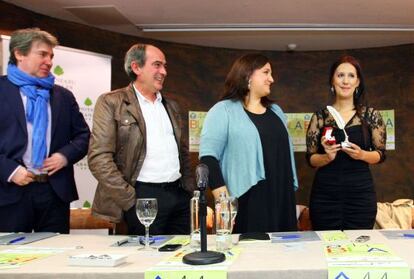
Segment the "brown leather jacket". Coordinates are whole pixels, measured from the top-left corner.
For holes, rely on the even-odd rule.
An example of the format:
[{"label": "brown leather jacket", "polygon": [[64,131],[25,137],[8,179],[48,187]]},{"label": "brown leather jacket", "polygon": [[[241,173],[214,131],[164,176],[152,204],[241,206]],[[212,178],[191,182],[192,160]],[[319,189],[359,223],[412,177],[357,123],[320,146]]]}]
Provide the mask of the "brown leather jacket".
[{"label": "brown leather jacket", "polygon": [[[134,186],[146,155],[146,133],[145,122],[131,82],[129,86],[102,95],[98,98],[95,108],[93,119],[93,125],[88,154],[88,162],[90,170],[98,181],[92,208],[93,215],[103,218],[116,223],[122,221],[123,212],[131,208],[136,202]],[[191,173],[188,146],[182,135],[183,124],[178,104],[171,100],[166,100],[163,95],[163,102],[170,117],[179,150],[182,179],[181,177],[181,186],[191,193],[195,186]]]}]

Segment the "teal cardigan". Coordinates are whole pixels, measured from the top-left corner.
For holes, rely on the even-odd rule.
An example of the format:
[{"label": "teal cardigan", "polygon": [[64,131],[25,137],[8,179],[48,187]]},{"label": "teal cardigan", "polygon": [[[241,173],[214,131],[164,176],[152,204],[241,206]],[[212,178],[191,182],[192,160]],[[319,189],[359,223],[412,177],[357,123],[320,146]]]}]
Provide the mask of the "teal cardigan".
[{"label": "teal cardigan", "polygon": [[[239,197],[260,181],[265,179],[265,173],[263,159],[263,152],[259,134],[257,129],[246,113],[240,101],[228,100],[224,100],[219,102],[210,109],[205,119],[201,133],[199,157],[208,156],[214,156],[219,162],[225,183],[231,195]],[[289,136],[292,171],[294,182],[293,186],[296,191],[298,187],[298,183],[292,142]],[[272,103],[271,108],[287,127],[287,122],[284,114],[279,106]]]}]

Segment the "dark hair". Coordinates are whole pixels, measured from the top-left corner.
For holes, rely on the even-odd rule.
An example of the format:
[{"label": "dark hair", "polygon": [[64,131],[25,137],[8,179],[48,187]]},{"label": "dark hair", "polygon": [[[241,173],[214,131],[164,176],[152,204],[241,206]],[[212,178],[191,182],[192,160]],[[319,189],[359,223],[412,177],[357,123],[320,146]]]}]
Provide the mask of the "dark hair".
[{"label": "dark hair", "polygon": [[[246,97],[249,91],[248,85],[249,80],[254,71],[261,68],[268,63],[271,64],[270,60],[265,56],[261,54],[257,53],[250,53],[242,56],[235,61],[226,77],[225,84],[224,92],[220,100],[228,100],[226,99],[239,100],[244,101],[245,95]],[[266,96],[261,98],[261,103],[266,107],[275,102]]]},{"label": "dark hair", "polygon": [[135,73],[133,71],[131,67],[131,62],[136,61],[139,66],[142,67],[145,65],[146,59],[146,51],[147,45],[145,44],[136,44],[132,46],[131,46],[129,50],[127,52],[124,59],[124,69],[128,76],[132,81],[135,81],[137,77]]},{"label": "dark hair", "polygon": [[[358,87],[356,89],[357,92],[353,92],[353,101],[356,111],[357,115],[359,116],[361,120],[363,136],[365,143],[368,147],[370,135],[370,130],[369,125],[366,119],[366,116],[368,112],[368,107],[365,100],[365,85],[364,78],[361,67],[359,61],[355,57],[348,55],[343,55],[338,60],[333,63],[330,69],[329,82],[330,87],[332,87],[332,80],[336,70],[339,66],[344,63],[348,63],[354,66],[357,72],[357,76],[360,82]],[[363,110],[365,106],[365,116]]]},{"label": "dark hair", "polygon": [[355,57],[347,55],[343,55],[345,56],[341,56],[338,60],[333,63],[330,69],[329,79],[328,82],[330,87],[332,87],[332,81],[336,70],[339,66],[340,65],[344,63],[348,63],[354,66],[356,70],[360,83],[356,90],[357,90],[357,94],[355,91],[353,94],[353,101],[355,108],[356,108],[358,112],[364,104],[365,106],[365,86],[364,77],[362,71],[362,69],[359,62]]},{"label": "dark hair", "polygon": [[10,55],[8,64],[12,64],[17,65],[17,60],[15,56],[15,51],[19,51],[23,55],[27,55],[32,47],[33,42],[41,42],[46,44],[52,47],[58,46],[58,40],[51,34],[38,28],[29,28],[25,29],[21,29],[14,31],[11,35],[9,46]]}]

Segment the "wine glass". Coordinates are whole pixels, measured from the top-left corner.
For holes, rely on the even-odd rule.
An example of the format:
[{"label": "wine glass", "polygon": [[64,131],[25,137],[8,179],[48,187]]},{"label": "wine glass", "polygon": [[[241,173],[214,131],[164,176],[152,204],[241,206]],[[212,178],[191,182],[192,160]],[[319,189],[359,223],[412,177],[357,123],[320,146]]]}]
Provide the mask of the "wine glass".
[{"label": "wine glass", "polygon": [[139,220],[145,227],[145,250],[149,250],[150,246],[149,245],[149,226],[152,224],[156,217],[158,208],[157,203],[157,199],[153,198],[147,198],[143,199],[137,199],[136,208],[136,210],[137,216]]}]

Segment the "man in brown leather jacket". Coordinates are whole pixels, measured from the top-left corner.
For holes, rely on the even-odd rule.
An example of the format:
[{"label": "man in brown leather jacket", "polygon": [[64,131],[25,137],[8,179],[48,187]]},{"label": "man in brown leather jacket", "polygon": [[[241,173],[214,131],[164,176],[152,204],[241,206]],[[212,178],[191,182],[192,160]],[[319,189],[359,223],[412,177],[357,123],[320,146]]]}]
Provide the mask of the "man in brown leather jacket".
[{"label": "man in brown leather jacket", "polygon": [[190,171],[190,164],[188,147],[182,134],[183,121],[177,103],[161,95],[160,91],[167,73],[165,56],[161,50],[152,45],[136,44],[129,49],[125,57],[125,70],[132,82],[126,87],[101,95],[96,103],[93,121],[93,126],[88,155],[89,168],[98,181],[92,209],[94,215],[116,223],[125,220],[128,226],[128,234],[144,234],[144,228],[140,223],[136,215],[135,206],[137,198],[156,198],[158,202],[158,214],[150,229],[150,234],[189,234],[190,224],[189,206],[190,194],[195,186]]}]

